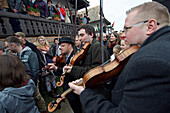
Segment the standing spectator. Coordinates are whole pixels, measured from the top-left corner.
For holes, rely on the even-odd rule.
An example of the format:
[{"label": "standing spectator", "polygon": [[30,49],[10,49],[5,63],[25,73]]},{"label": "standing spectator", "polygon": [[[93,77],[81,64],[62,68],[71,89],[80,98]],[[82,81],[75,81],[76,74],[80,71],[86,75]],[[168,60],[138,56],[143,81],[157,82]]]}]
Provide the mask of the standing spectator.
[{"label": "standing spectator", "polygon": [[39,70],[39,65],[38,61],[37,56],[28,46],[24,47],[22,47],[22,44],[19,39],[15,36],[10,36],[5,39],[5,40],[7,43],[7,49],[11,50],[12,52],[17,54],[26,67],[27,68],[27,72],[29,73],[31,74],[29,74],[34,81],[36,83],[37,83]]},{"label": "standing spectator", "polygon": [[103,33],[103,43],[106,48],[107,43],[108,39],[107,41],[107,37],[106,33]]},{"label": "standing spectator", "polygon": [[61,21],[64,22],[65,22],[65,18],[66,14],[64,9],[62,8],[60,3],[58,2],[56,6],[57,8],[56,7],[57,11],[55,14],[55,15],[59,15],[61,17]]},{"label": "standing spectator", "polygon": [[[72,22],[73,24],[75,21],[75,14],[73,8],[71,11],[70,19]],[[71,18],[72,16],[72,20]]]},{"label": "standing spectator", "polygon": [[[52,61],[53,55],[52,57],[52,52],[51,52],[49,43],[48,42],[44,36],[39,36],[37,39],[37,48],[43,53],[44,57],[45,64],[48,65],[48,63],[53,63]],[[45,78],[46,87],[48,92],[50,96],[55,97],[57,97],[57,88],[55,78],[56,78],[53,72],[51,70],[49,74],[48,70],[45,69],[47,68],[43,68],[43,72],[42,76],[46,77]],[[55,95],[52,91],[52,87],[53,87],[56,94]]]},{"label": "standing spectator", "polygon": [[27,9],[27,6],[32,7],[33,7],[33,3],[32,0],[21,0]]},{"label": "standing spectator", "polygon": [[103,26],[103,32],[106,33],[106,27],[108,26],[104,25]]},{"label": "standing spectator", "polygon": [[26,68],[26,72],[29,76],[30,74],[31,80],[32,78],[35,84],[36,85],[37,85],[34,95],[35,101],[36,99],[36,104],[38,107],[39,111],[44,112],[42,111],[46,111],[45,101],[44,100],[40,94],[39,91],[37,83],[38,81],[39,66],[38,59],[36,53],[33,52],[28,46],[24,47],[23,48],[21,41],[17,38],[19,37],[14,36],[10,36],[5,39],[5,40],[7,43],[7,49],[11,50],[13,53],[17,53],[16,54],[21,60],[25,66]]},{"label": "standing spectator", "polygon": [[59,38],[55,38],[54,41],[54,43],[52,44],[50,49],[52,52],[53,57],[58,56],[60,56],[61,53],[59,43]]},{"label": "standing spectator", "polygon": [[[75,22],[75,14],[74,10],[71,10],[71,14],[73,21],[74,24]],[[79,19],[77,15],[76,20],[76,25],[79,25]],[[70,18],[71,20],[71,17]]]},{"label": "standing spectator", "polygon": [[42,65],[43,67],[43,63],[41,63],[43,56],[42,55],[35,45],[29,42],[25,39],[25,34],[22,32],[16,32],[14,35],[18,37],[18,38],[21,42],[23,47],[27,47],[26,46],[30,47],[32,51],[36,53],[38,60],[39,64],[39,68],[40,70]]},{"label": "standing spectator", "polygon": [[77,51],[80,51],[81,47],[81,42],[78,36],[79,35],[76,35],[75,44],[76,48],[77,46]]},{"label": "standing spectator", "polygon": [[22,8],[20,4],[21,4],[21,0],[15,1],[17,0],[8,0],[9,7],[9,11],[12,12],[17,13],[21,13],[22,12]]},{"label": "standing spectator", "polygon": [[90,18],[86,15],[88,14],[84,13],[84,17],[86,18],[87,22],[86,24],[89,24]]},{"label": "standing spectator", "polygon": [[53,19],[53,16],[57,11],[54,5],[53,3],[52,5],[52,0],[48,0],[47,2],[48,6],[48,17],[52,17],[50,18]]},{"label": "standing spectator", "polygon": [[17,56],[8,54],[9,55],[4,55],[0,56],[0,97],[0,113],[39,113],[37,106],[35,105],[35,101],[33,97],[34,92],[36,88],[35,84],[34,83],[25,72],[25,68],[23,64],[19,58]]},{"label": "standing spectator", "polygon": [[39,38],[38,36],[36,40],[37,46],[37,47],[43,54],[44,56],[45,54],[45,61],[48,63],[52,63],[52,59],[51,61],[52,57],[53,59],[52,52],[50,49],[50,45],[46,38],[43,36],[39,36]]},{"label": "standing spectator", "polygon": [[107,49],[109,52],[111,56],[113,53],[113,48],[116,44],[120,44],[120,36],[117,32],[113,32],[112,34],[111,32],[111,35],[107,43]]},{"label": "standing spectator", "polygon": [[[22,12],[21,0],[16,0],[18,1],[14,0],[8,0],[9,10],[9,12],[13,12],[19,14],[23,13]],[[22,30],[20,27],[20,23],[18,19],[10,18],[10,20],[9,21],[15,33],[16,32],[21,32]]]},{"label": "standing spectator", "polygon": [[[15,37],[16,35],[21,42],[23,47],[27,47],[26,46],[30,47],[32,51],[36,53],[38,59],[39,65],[39,70],[40,68],[39,73],[38,75],[41,75],[42,71],[41,72],[41,67],[44,67],[45,66],[43,54],[41,53],[33,43],[28,42],[25,38],[26,38],[24,33],[22,32],[17,32],[16,34],[15,32]],[[39,88],[37,89],[39,89],[41,94],[43,95],[44,94],[43,89],[43,85],[40,84],[43,84],[44,80],[44,78],[40,76],[39,77]],[[43,110],[44,109],[40,110],[43,111]],[[38,104],[37,106],[39,106]]]},{"label": "standing spectator", "polygon": [[0,0],[0,11],[8,12],[9,6],[8,5],[8,1],[6,0]]},{"label": "standing spectator", "polygon": [[4,48],[2,43],[0,43],[0,56],[4,54]]},{"label": "standing spectator", "polygon": [[[108,42],[107,37],[106,33],[103,33],[103,44],[106,48],[107,46],[107,40]],[[101,37],[98,37],[98,41],[100,42],[101,41]]]},{"label": "standing spectator", "polygon": [[70,19],[69,16],[70,18],[69,10],[64,4],[63,9],[64,9],[66,14],[65,19],[66,24],[67,23],[71,23]]},{"label": "standing spectator", "polygon": [[36,0],[34,3],[34,8],[36,4],[37,6],[37,7],[40,11],[40,16],[44,18],[47,18],[48,16],[48,7],[47,3],[42,0]]},{"label": "standing spectator", "polygon": [[121,50],[121,48],[119,44],[118,44],[114,46],[113,49],[113,54],[116,56],[118,56]]},{"label": "standing spectator", "polygon": [[122,41],[121,39],[120,46],[121,50],[123,51],[130,47],[130,44],[126,41],[128,40],[124,39]]},{"label": "standing spectator", "polygon": [[88,18],[84,17],[82,19],[83,24],[87,24],[87,19]]}]

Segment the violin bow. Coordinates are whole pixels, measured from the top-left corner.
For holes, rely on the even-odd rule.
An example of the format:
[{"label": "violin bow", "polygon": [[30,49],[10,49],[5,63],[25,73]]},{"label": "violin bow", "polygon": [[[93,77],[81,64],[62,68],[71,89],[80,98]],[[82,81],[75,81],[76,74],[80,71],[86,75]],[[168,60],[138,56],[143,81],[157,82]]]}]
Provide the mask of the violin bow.
[{"label": "violin bow", "polygon": [[103,0],[100,0],[100,64],[103,64],[104,60],[103,45],[102,47],[103,41],[103,16],[104,18],[103,13]]},{"label": "violin bow", "polygon": [[59,43],[58,45],[60,36],[60,31],[61,23],[59,23],[59,29],[58,36],[57,41],[58,39],[57,44],[57,54],[58,56],[58,51]]},{"label": "violin bow", "polygon": [[75,45],[76,33],[76,29],[77,31],[76,27],[76,23],[77,11],[77,0],[75,0],[75,16],[73,26],[74,24],[74,40],[73,53],[74,56],[75,52]]}]

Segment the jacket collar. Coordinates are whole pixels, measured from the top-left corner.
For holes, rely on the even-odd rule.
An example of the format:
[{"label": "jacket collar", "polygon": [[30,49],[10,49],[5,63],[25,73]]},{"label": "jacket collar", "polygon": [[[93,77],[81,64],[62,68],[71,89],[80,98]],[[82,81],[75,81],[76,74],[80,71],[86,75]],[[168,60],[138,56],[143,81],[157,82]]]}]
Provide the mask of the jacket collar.
[{"label": "jacket collar", "polygon": [[167,33],[168,32],[170,32],[170,26],[167,26],[163,27],[159,29],[148,37],[141,46],[142,47],[157,39],[161,36]]},{"label": "jacket collar", "polygon": [[93,39],[91,44],[93,44],[98,41],[94,38]]}]

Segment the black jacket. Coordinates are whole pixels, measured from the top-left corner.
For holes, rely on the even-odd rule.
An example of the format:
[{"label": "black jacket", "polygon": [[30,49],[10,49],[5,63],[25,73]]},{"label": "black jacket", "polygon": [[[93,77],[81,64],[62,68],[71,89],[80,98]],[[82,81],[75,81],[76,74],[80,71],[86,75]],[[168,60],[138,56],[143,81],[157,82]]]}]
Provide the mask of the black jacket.
[{"label": "black jacket", "polygon": [[169,108],[170,98],[170,49],[169,51],[170,45],[170,27],[167,26],[160,29],[147,38],[143,44],[139,49],[130,59],[119,76],[118,80],[112,92],[112,100],[111,102],[106,99],[102,96],[96,93],[90,89],[86,89],[81,93],[80,97],[81,101],[86,113],[166,113],[170,112],[170,106]]}]

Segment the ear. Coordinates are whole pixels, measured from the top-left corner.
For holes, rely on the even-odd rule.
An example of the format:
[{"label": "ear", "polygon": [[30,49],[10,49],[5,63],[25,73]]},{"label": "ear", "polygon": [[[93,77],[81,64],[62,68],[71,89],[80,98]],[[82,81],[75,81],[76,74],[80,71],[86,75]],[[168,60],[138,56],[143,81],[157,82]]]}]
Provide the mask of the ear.
[{"label": "ear", "polygon": [[16,44],[15,43],[11,43],[11,47],[14,48],[16,47]]},{"label": "ear", "polygon": [[93,38],[93,33],[89,36],[92,38]]},{"label": "ear", "polygon": [[157,21],[154,19],[150,19],[147,24],[147,28],[146,35],[150,35],[154,33],[157,29]]}]

